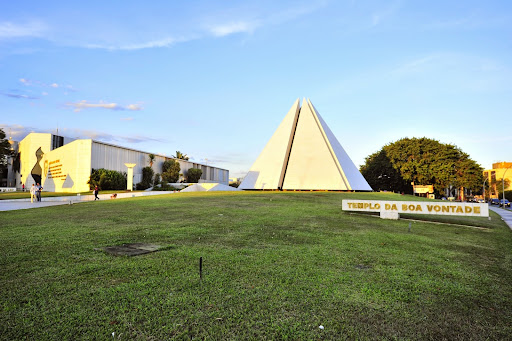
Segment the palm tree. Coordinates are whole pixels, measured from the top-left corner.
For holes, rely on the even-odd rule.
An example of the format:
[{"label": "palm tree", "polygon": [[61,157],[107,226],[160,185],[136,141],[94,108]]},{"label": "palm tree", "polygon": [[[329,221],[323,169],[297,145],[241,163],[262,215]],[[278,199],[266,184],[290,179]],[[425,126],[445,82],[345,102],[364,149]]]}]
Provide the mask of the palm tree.
[{"label": "palm tree", "polygon": [[171,157],[173,157],[173,158],[185,160],[189,160],[189,157],[185,154],[181,153],[180,151],[176,151],[176,155]]},{"label": "palm tree", "polygon": [[150,167],[152,167],[155,159],[155,155],[153,154],[149,154],[149,163]]}]

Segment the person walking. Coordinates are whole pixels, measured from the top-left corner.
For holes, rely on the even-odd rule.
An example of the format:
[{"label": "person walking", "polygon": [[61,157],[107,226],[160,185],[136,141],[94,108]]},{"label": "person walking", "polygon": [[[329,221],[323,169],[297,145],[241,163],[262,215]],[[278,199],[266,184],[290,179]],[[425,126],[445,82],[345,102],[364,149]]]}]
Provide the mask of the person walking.
[{"label": "person walking", "polygon": [[98,186],[96,186],[94,190],[95,199],[93,200],[99,200],[98,194],[99,192]]},{"label": "person walking", "polygon": [[38,183],[37,182],[36,189],[36,201],[41,202],[41,194],[43,187]]},{"label": "person walking", "polygon": [[30,189],[31,204],[32,203],[33,203],[34,198],[36,198],[36,189],[34,184],[33,183]]}]

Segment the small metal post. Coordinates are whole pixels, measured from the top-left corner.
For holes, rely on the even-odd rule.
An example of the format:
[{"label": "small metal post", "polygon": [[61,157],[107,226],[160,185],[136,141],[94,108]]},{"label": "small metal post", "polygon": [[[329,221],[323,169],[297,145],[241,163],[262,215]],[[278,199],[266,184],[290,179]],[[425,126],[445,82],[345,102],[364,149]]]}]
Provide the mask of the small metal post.
[{"label": "small metal post", "polygon": [[413,223],[409,222],[408,232],[411,232],[411,224]]},{"label": "small metal post", "polygon": [[202,271],[203,263],[203,259],[204,258],[200,257],[199,264],[199,268],[200,280],[202,280]]}]

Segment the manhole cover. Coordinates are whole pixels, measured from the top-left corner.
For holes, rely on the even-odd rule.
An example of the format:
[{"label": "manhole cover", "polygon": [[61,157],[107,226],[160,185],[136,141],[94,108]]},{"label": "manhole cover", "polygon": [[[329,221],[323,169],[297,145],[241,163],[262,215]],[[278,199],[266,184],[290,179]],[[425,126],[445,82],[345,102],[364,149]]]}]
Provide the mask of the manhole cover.
[{"label": "manhole cover", "polygon": [[367,270],[372,268],[372,266],[371,265],[359,264],[355,266],[356,269],[363,270]]},{"label": "manhole cover", "polygon": [[110,246],[102,248],[96,249],[97,250],[103,251],[116,256],[135,256],[152,252],[158,251],[162,247],[156,244],[140,243],[131,243],[129,244],[125,244],[117,246]]}]

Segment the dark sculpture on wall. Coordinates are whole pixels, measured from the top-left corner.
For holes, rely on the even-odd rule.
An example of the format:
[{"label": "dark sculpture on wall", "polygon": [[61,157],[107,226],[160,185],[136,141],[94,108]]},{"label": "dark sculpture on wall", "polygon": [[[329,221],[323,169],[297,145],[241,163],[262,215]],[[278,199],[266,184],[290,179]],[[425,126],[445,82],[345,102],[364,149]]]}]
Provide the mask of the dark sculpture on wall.
[{"label": "dark sculpture on wall", "polygon": [[41,165],[40,167],[40,162],[44,154],[40,147],[39,147],[35,154],[37,158],[37,159],[36,163],[31,172],[31,175],[35,182],[41,184],[42,170]]}]

